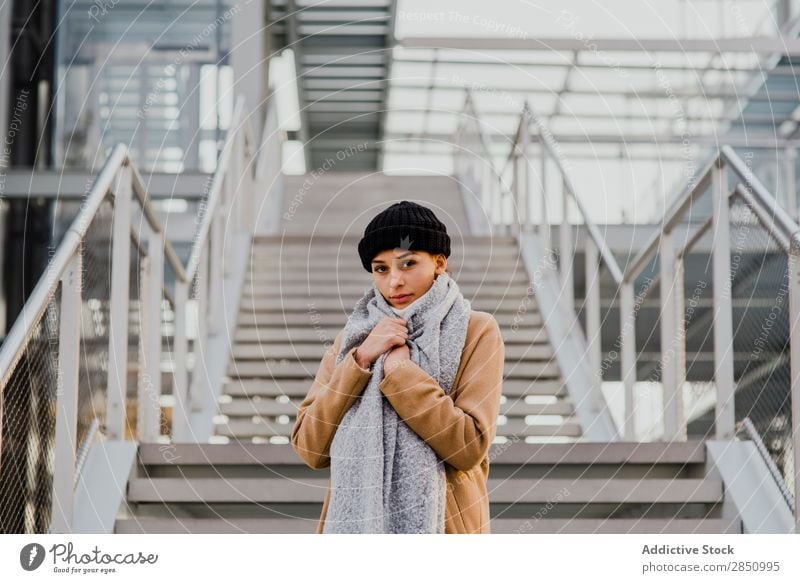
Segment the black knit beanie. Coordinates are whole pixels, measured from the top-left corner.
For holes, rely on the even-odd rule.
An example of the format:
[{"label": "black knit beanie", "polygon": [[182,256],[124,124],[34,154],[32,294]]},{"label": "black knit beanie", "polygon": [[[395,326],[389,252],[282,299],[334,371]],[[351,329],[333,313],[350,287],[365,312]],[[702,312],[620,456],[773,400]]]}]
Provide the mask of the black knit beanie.
[{"label": "black knit beanie", "polygon": [[371,261],[380,252],[398,247],[415,251],[426,251],[433,254],[442,253],[448,258],[450,254],[450,239],[445,226],[430,209],[410,201],[402,201],[392,205],[374,217],[367,226],[363,237],[359,243],[358,249],[362,264],[367,271],[371,272]]}]

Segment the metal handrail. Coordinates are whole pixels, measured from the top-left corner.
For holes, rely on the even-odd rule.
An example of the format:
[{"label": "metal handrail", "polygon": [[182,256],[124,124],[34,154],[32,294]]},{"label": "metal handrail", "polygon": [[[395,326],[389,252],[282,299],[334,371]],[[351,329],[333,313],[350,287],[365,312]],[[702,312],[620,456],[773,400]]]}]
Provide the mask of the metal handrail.
[{"label": "metal handrail", "polygon": [[[63,379],[56,409],[56,459],[53,482],[53,507],[61,510],[61,515],[53,518],[51,528],[58,532],[70,531],[75,482],[84,462],[89,441],[79,445],[74,443],[78,418],[77,403],[80,363],[83,243],[104,202],[113,201],[113,231],[111,235],[111,272],[107,414],[108,439],[124,439],[129,289],[126,283],[132,248],[139,258],[139,306],[143,315],[139,337],[143,360],[138,372],[140,406],[137,412],[137,432],[140,440],[157,440],[160,436],[158,399],[147,402],[148,396],[161,394],[161,363],[162,341],[160,328],[162,300],[166,296],[175,313],[175,337],[173,343],[176,366],[173,376],[175,403],[173,410],[172,438],[188,436],[190,399],[196,393],[200,399],[207,394],[207,375],[194,374],[189,388],[188,376],[186,324],[195,300],[199,305],[198,332],[193,344],[195,353],[206,347],[207,337],[222,333],[222,278],[228,275],[226,256],[232,246],[223,246],[223,213],[229,213],[237,233],[252,236],[255,223],[251,199],[268,177],[266,167],[279,152],[275,130],[275,99],[267,99],[261,143],[256,147],[251,128],[245,117],[245,99],[239,95],[207,197],[187,267],[182,264],[151,204],[143,181],[125,144],[117,144],[103,165],[89,193],[0,348],[0,397],[10,381],[61,284],[58,354],[59,380]],[[131,223],[133,202],[141,211],[145,233],[141,237]],[[175,273],[175,289],[172,295],[164,284],[165,264]],[[196,299],[189,297],[189,287],[199,274]],[[236,197],[236,189],[243,185],[250,197]]]},{"label": "metal handrail", "polygon": [[[462,114],[459,119],[470,119],[476,123],[478,130],[478,135],[483,157],[489,161],[488,170],[493,176],[500,189],[502,196],[511,196],[511,190],[503,179],[503,173],[497,171],[492,161],[492,156],[487,135],[475,106],[471,88],[465,89],[465,102],[462,108]],[[460,126],[456,132],[460,132],[461,128]]]},{"label": "metal handrail", "polygon": [[[234,147],[234,131],[229,131],[218,160],[218,167],[213,177],[204,211],[204,215],[198,229],[196,242],[193,246],[186,268],[186,274],[187,280],[191,281],[197,272],[204,243],[208,237],[214,215],[214,211],[219,204],[222,194],[223,183],[230,166]],[[244,111],[244,99],[241,95],[236,103],[229,127],[235,130],[243,122],[242,118]],[[249,124],[244,124],[245,137],[252,143],[252,135]]]},{"label": "metal handrail", "polygon": [[[586,275],[585,320],[588,360],[598,380],[601,376],[599,263],[605,263],[614,282],[620,317],[619,353],[625,397],[625,436],[630,439],[634,434],[634,386],[637,376],[635,281],[644,269],[658,256],[659,269],[654,281],[660,281],[661,382],[664,388],[664,439],[685,438],[686,424],[683,414],[681,392],[686,373],[682,265],[689,250],[710,230],[713,234],[714,380],[717,385],[717,402],[715,406],[715,426],[718,439],[731,439],[734,432],[735,413],[731,405],[736,388],[732,350],[733,332],[731,297],[725,286],[730,280],[730,227],[729,209],[732,196],[738,197],[755,216],[768,235],[788,256],[789,283],[791,391],[794,459],[798,478],[795,484],[796,496],[800,494],[800,394],[800,340],[794,332],[800,319],[800,227],[729,145],[722,145],[669,206],[659,228],[654,230],[644,246],[621,269],[601,234],[585,210],[559,153],[560,148],[546,125],[525,102],[503,170],[492,175],[504,175],[512,162],[514,175],[512,198],[516,203],[516,229],[531,228],[529,180],[532,165],[528,155],[531,120],[537,126],[542,161],[553,157],[562,185],[563,215],[560,226],[559,269],[562,285],[560,300],[569,319],[574,313],[572,290],[574,286],[572,236],[567,217],[567,199],[572,199],[590,236],[585,240]],[[676,242],[675,228],[699,199],[709,191],[714,207],[713,212],[685,242]],[[542,215],[540,239],[549,238],[550,225],[547,219],[545,180],[542,176]],[[473,104],[467,99],[465,114],[476,117],[476,112],[466,109]],[[800,532],[800,516],[795,508],[796,531]],[[487,154],[483,163],[493,166],[493,158]],[[730,186],[727,168],[735,179]],[[643,293],[652,289],[652,278]],[[519,162],[523,163],[521,176]]]},{"label": "metal handrail", "polygon": [[782,496],[792,511],[796,512],[796,503],[788,489],[782,476],[774,461],[770,456],[762,439],[750,418],[746,416],[739,424],[745,431],[752,441],[763,460],[767,465],[770,473],[780,491]]},{"label": "metal handrail", "polygon": [[[526,101],[521,119],[532,119],[539,130],[540,141],[555,162],[564,183],[567,192],[571,197],[583,220],[584,224],[596,246],[601,257],[614,281],[618,285],[622,283],[623,275],[620,267],[604,238],[586,211],[563,164],[561,157],[557,153],[558,146],[556,141],[549,129]],[[566,221],[566,217],[562,220]]]},{"label": "metal handrail", "polygon": [[22,309],[0,349],[0,393],[7,383],[8,378],[32,335],[72,257],[83,239],[93,218],[108,194],[120,168],[128,164],[127,147],[123,144],[116,144],[102,168],[81,210],[65,234],[53,257]]}]

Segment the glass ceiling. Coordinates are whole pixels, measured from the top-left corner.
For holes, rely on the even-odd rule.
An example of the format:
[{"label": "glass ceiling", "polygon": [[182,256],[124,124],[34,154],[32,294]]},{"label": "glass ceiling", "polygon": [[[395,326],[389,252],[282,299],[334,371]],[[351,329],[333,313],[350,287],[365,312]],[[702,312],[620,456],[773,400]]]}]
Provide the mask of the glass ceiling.
[{"label": "glass ceiling", "polygon": [[[687,165],[698,166],[741,116],[748,103],[744,137],[781,137],[775,130],[798,106],[790,85],[780,99],[749,100],[775,71],[796,83],[773,53],[754,53],[745,42],[737,51],[717,49],[716,42],[755,37],[776,38],[800,12],[797,2],[791,2],[788,15],[773,0],[564,0],[557,3],[520,0],[495,0],[490,4],[468,0],[439,0],[435,5],[421,0],[398,0],[395,22],[397,44],[393,51],[385,132],[383,168],[386,173],[452,172],[451,142],[465,98],[465,88],[471,88],[498,163],[506,157],[524,99],[546,122],[577,170],[574,179],[578,192],[595,192],[600,183],[606,196],[592,211],[599,222],[655,221],[675,187],[684,180]],[[460,48],[438,48],[452,38],[466,39]],[[612,39],[635,50],[618,50],[603,43]],[[500,40],[500,48],[488,48],[479,41]],[[675,46],[657,46],[659,39]]]}]

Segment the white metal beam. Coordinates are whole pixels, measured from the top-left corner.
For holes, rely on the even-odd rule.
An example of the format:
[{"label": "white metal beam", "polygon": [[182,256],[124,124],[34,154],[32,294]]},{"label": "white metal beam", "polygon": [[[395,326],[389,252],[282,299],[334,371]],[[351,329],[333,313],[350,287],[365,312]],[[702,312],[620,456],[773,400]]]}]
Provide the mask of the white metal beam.
[{"label": "white metal beam", "polygon": [[399,40],[399,45],[405,48],[426,48],[457,49],[475,51],[507,50],[552,52],[559,51],[622,51],[639,53],[646,52],[711,53],[780,53],[789,56],[800,56],[800,39],[787,37],[755,37],[687,39],[673,38],[592,38],[590,43],[583,39],[572,37],[549,37],[531,38],[509,37],[439,37],[409,36]]}]

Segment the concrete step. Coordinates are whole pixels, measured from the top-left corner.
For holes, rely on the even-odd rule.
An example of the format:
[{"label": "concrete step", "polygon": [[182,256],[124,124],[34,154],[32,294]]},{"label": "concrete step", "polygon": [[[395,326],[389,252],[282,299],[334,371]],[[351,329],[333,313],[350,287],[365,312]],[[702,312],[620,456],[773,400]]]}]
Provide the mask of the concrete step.
[{"label": "concrete step", "polygon": [[[692,479],[661,479],[639,480],[609,479],[544,479],[531,482],[527,480],[498,480],[490,478],[488,484],[490,502],[507,504],[524,503],[548,503],[567,492],[571,504],[670,503],[717,503],[722,501],[723,495],[722,481],[710,478]],[[291,480],[282,478],[187,478],[134,478],[128,482],[127,501],[135,503],[267,503],[322,503],[329,483],[328,479]]]},{"label": "concrete step", "polygon": [[[287,274],[292,273],[314,273],[319,272],[332,274],[351,271],[359,272],[370,277],[370,273],[363,269],[359,259],[350,257],[346,258],[285,258],[255,258],[251,260],[247,272],[252,275],[258,274],[277,273]],[[471,256],[461,257],[454,259],[450,256],[447,267],[455,279],[459,280],[463,274],[486,273],[498,277],[507,273],[510,274],[521,271],[526,271],[521,259],[511,257],[503,258],[497,258],[489,256],[479,258]]]},{"label": "concrete step", "polygon": [[[234,397],[274,397],[283,396],[303,398],[307,395],[311,385],[311,379],[286,379],[274,380],[263,378],[248,378],[244,379],[231,379],[225,383],[224,394]],[[525,396],[554,396],[563,397],[567,396],[567,391],[561,379],[543,379],[539,380],[507,378],[503,382],[503,394],[510,398]]]},{"label": "concrete step", "polygon": [[[699,534],[742,533],[742,524],[739,518],[728,520],[715,518],[701,519],[677,518],[648,518],[624,519],[614,518],[592,519],[549,519],[539,517],[526,519],[493,518],[490,522],[491,534]],[[118,520],[115,527],[115,534],[234,534],[238,533],[257,534],[315,534],[318,521],[313,519],[291,518],[182,518],[138,518]]]},{"label": "concrete step", "polygon": [[[250,419],[232,418],[225,422],[221,422],[215,425],[215,434],[237,439],[250,439],[254,437],[268,438],[275,437],[290,437],[293,425],[292,420],[282,423],[257,417],[258,421]],[[509,418],[504,425],[498,424],[496,435],[508,437],[554,437],[579,438],[583,433],[577,420],[553,425],[533,424],[527,424],[524,419],[516,418]]]},{"label": "concrete step", "polygon": [[[347,315],[361,296],[343,296],[339,298],[318,298],[312,301],[287,295],[281,298],[255,299],[249,301],[243,297],[240,303],[240,313],[263,312],[299,312],[306,313],[313,312],[342,314]],[[538,307],[534,299],[508,295],[504,298],[478,298],[470,300],[472,310],[484,311],[494,314],[505,312],[516,313],[524,308],[526,313],[538,312]]]},{"label": "concrete step", "polygon": [[[281,312],[275,313],[242,311],[237,316],[237,333],[240,328],[253,327],[265,328],[271,326],[280,326],[284,327],[293,326],[334,327],[343,328],[347,320],[347,315],[343,312],[334,313],[328,312]],[[493,314],[500,327],[515,325],[519,328],[531,329],[541,327],[543,323],[541,315],[537,312],[527,312],[522,313],[504,312]]]},{"label": "concrete step", "polygon": [[[360,298],[371,288],[372,283],[368,282],[364,285],[342,281],[334,287],[328,286],[311,286],[305,283],[297,284],[290,284],[283,282],[261,286],[243,286],[242,295],[243,299],[257,298],[281,298],[286,297],[301,298],[308,301],[314,301],[326,299],[341,299],[344,303],[344,298]],[[459,282],[459,289],[466,298],[470,299],[478,297],[483,298],[497,297],[501,298],[509,296],[522,298],[528,296],[532,301],[534,288],[527,283],[519,284],[483,282],[479,284],[463,283]]]},{"label": "concrete step", "polygon": [[[322,344],[333,343],[338,333],[343,329],[346,318],[342,320],[341,325],[326,326],[312,325],[307,324],[303,326],[238,326],[234,336],[236,343],[284,344],[294,345],[298,343],[317,343]],[[515,328],[501,324],[501,333],[506,344],[536,345],[549,343],[546,331],[542,326],[536,326],[520,325]]]},{"label": "concrete step", "polygon": [[[232,353],[233,359],[237,361],[250,360],[311,360],[319,363],[328,347],[322,344],[313,343],[275,344],[255,342],[251,343],[235,343]],[[536,361],[550,361],[553,357],[552,348],[547,344],[537,344],[532,346],[518,345],[510,345],[505,347],[505,356],[507,361],[525,361],[529,360]]]},{"label": "concrete step", "polygon": [[[246,275],[244,283],[245,289],[253,286],[270,285],[305,284],[313,287],[330,286],[339,282],[354,282],[359,283],[363,286],[371,286],[373,281],[371,275],[363,269],[313,271],[301,270],[289,272],[251,272]],[[462,283],[477,284],[505,284],[510,283],[527,285],[531,280],[523,269],[512,272],[501,271],[495,272],[462,272],[453,276],[460,287]]]},{"label": "concrete step", "polygon": [[[705,443],[701,440],[646,442],[621,441],[615,442],[580,442],[564,444],[539,444],[515,443],[492,444],[489,453],[492,467],[505,466],[573,466],[587,468],[591,466],[610,466],[703,465],[706,460]],[[255,444],[243,442],[234,442],[227,444],[191,443],[169,444],[169,456],[165,456],[165,445],[158,443],[141,443],[138,447],[139,462],[147,468],[159,467],[178,468],[182,466],[232,466],[253,465],[261,467],[271,465],[307,467],[288,444]],[[313,473],[318,470],[308,470]]]},{"label": "concrete step", "polygon": [[[230,378],[272,378],[276,379],[301,378],[312,380],[315,376],[319,366],[319,361],[301,361],[275,362],[271,363],[247,360],[245,361],[235,361],[230,364],[227,373]],[[506,362],[504,368],[504,376],[510,378],[557,378],[561,375],[558,366],[553,360],[546,362]]]},{"label": "concrete step", "polygon": [[[296,399],[283,402],[271,400],[236,399],[229,402],[220,403],[219,408],[221,413],[231,418],[259,416],[266,417],[275,417],[286,415],[293,419],[303,399]],[[569,416],[574,414],[574,410],[571,404],[565,401],[550,403],[527,403],[522,400],[510,400],[500,405],[500,414],[510,417],[522,417],[526,415],[556,415]]]},{"label": "concrete step", "polygon": [[506,519],[502,518],[491,520],[491,533],[496,534],[707,534],[742,533],[742,521],[737,518],[728,520],[716,518],[638,518],[632,519],[614,518],[592,519],[556,519],[540,518],[528,519]]}]

